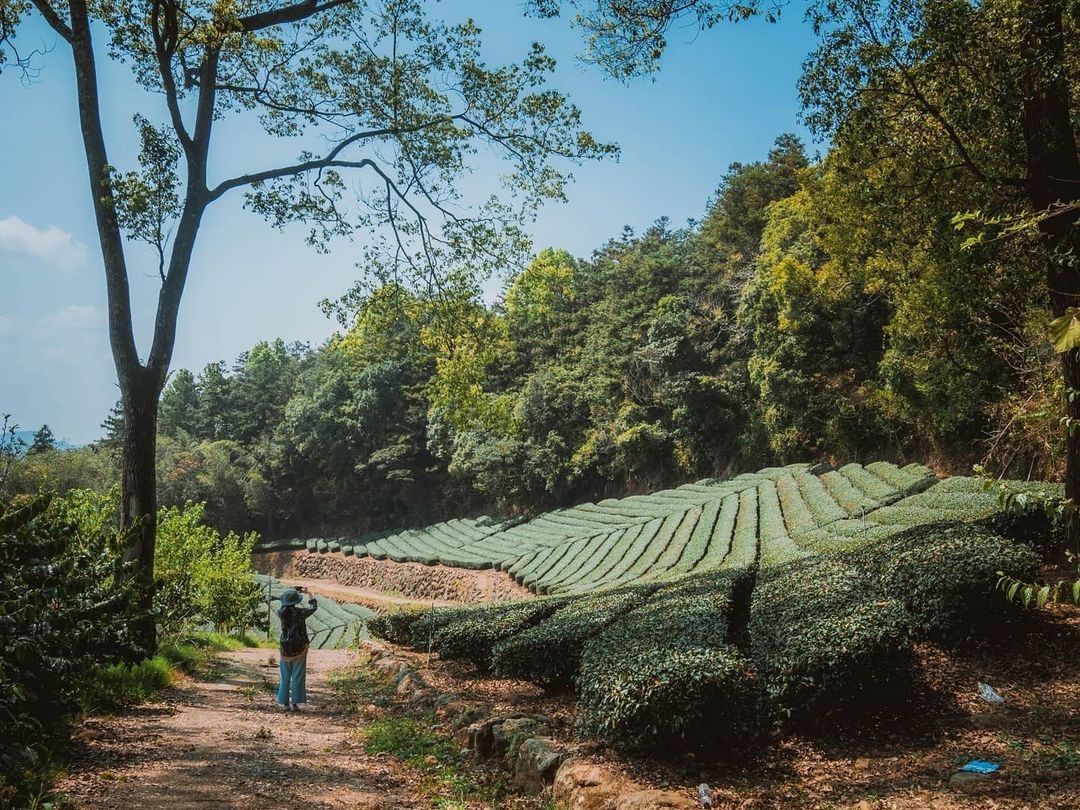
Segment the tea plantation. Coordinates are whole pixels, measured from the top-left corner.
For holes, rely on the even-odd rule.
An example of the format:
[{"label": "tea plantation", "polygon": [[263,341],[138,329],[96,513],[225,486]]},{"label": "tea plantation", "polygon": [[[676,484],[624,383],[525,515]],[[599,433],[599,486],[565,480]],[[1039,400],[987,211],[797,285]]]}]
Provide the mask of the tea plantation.
[{"label": "tea plantation", "polygon": [[[365,606],[347,603],[340,603],[323,596],[317,596],[318,610],[307,619],[307,626],[312,648],[323,649],[346,647],[354,641],[358,628],[362,628],[365,622],[376,614]],[[280,605],[278,601],[282,592],[287,588],[279,580],[263,575],[255,575],[265,597],[268,584],[271,603],[268,612],[271,637],[277,639],[280,635],[280,621],[276,611]]]},{"label": "tea plantation", "polygon": [[659,581],[686,574],[745,566],[758,561],[767,566],[824,551],[841,550],[869,540],[881,540],[916,525],[957,519],[972,520],[986,517],[998,510],[996,496],[983,491],[980,480],[960,477],[939,482],[926,467],[875,462],[864,467],[853,463],[835,470],[801,464],[766,469],[727,480],[708,479],[669,490],[551,511],[527,522],[502,521],[488,517],[449,521],[424,528],[357,538],[283,541],[278,547],[431,564],[504,570],[538,594],[575,594],[637,582]]},{"label": "tea plantation", "polygon": [[840,467],[792,465],[723,480],[705,480],[670,490],[554,511],[515,526],[493,520],[455,521],[352,545],[351,552],[395,559],[502,568],[540,595],[540,599],[381,616],[369,622],[373,632],[396,642],[426,647],[430,641],[443,658],[463,658],[499,676],[526,678],[553,688],[575,687],[582,731],[628,746],[675,738],[743,739],[773,722],[828,722],[851,710],[905,698],[913,644],[922,637],[952,642],[981,632],[1009,608],[993,591],[997,570],[1030,577],[1039,561],[1033,549],[1002,534],[997,497],[972,478],[937,479],[924,466],[878,463]]}]

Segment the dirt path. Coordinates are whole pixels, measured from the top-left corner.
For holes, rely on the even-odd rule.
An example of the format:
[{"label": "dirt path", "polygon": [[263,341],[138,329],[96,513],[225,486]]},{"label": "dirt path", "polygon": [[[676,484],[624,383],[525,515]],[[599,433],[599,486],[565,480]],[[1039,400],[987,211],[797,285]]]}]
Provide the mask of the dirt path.
[{"label": "dirt path", "polygon": [[310,653],[308,679],[309,704],[306,711],[286,714],[276,707],[267,685],[277,683],[276,650],[246,649],[221,655],[216,678],[188,682],[169,692],[166,701],[137,707],[121,716],[86,720],[76,734],[76,758],[57,788],[78,808],[246,808],[267,807],[342,808],[411,808],[423,806],[408,768],[389,758],[366,755],[356,736],[357,719],[340,713],[327,675],[356,661],[356,653],[345,650],[314,650]]}]

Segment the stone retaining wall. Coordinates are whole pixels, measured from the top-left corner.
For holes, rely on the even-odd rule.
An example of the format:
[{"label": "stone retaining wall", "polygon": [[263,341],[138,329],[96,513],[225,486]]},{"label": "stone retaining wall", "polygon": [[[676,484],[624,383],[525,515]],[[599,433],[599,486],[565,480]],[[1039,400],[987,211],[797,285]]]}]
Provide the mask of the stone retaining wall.
[{"label": "stone retaining wall", "polygon": [[510,773],[514,784],[526,794],[536,795],[548,790],[559,810],[695,810],[703,805],[684,791],[646,788],[609,767],[574,756],[574,748],[550,738],[549,717],[523,713],[490,717],[481,706],[471,706],[457,695],[436,693],[416,670],[394,655],[390,645],[380,642],[364,641],[361,646],[373,668],[390,680],[399,696],[409,701],[434,708],[437,715],[452,719],[456,728],[455,742],[474,759],[494,761]]},{"label": "stone retaining wall", "polygon": [[337,553],[273,552],[255,555],[255,567],[262,572],[277,576],[291,576],[332,581],[342,585],[368,589],[421,601],[436,600],[466,603],[520,599],[532,596],[531,592],[517,583],[508,574],[493,570],[478,571],[438,565],[425,565],[417,563],[399,563],[387,560],[347,556]]}]

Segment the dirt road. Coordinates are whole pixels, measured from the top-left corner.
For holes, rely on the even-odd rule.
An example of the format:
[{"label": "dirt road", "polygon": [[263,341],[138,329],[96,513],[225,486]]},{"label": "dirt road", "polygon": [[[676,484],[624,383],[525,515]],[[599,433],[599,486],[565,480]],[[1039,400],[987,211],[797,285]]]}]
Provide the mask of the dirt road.
[{"label": "dirt road", "polygon": [[268,807],[329,808],[409,808],[431,806],[420,799],[410,768],[389,757],[367,755],[356,737],[357,719],[341,712],[327,675],[354,662],[357,654],[346,650],[312,650],[309,662],[307,711],[286,714],[275,706],[268,684],[277,684],[276,650],[247,649],[223,654],[213,679],[189,681],[169,691],[164,702],[142,705],[115,717],[87,719],[77,731],[74,761],[57,787],[77,808],[251,808]]}]

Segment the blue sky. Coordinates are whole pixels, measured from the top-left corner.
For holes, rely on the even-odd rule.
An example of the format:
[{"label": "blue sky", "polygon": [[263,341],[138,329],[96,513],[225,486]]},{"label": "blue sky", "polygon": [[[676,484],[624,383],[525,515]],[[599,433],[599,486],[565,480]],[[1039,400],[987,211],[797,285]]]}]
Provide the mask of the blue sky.
[{"label": "blue sky", "polygon": [[[690,28],[673,30],[662,72],[655,78],[622,85],[575,61],[581,42],[566,20],[525,19],[517,2],[442,2],[441,13],[452,20],[472,16],[482,27],[491,63],[521,58],[532,40],[544,42],[560,64],[554,84],[570,93],[596,136],[620,143],[622,160],[578,167],[568,203],[545,207],[532,230],[536,248],[553,245],[584,256],[627,225],[640,229],[664,214],[678,223],[700,215],[730,162],[762,159],[777,134],[791,130],[810,140],[798,121],[796,83],[802,62],[815,42],[794,8],[778,25],[757,21],[721,26],[700,34]],[[9,412],[24,429],[48,423],[57,435],[81,443],[100,436],[99,424],[118,396],[106,332],[104,286],[75,111],[70,57],[46,28],[34,21],[19,34],[23,47],[54,46],[37,81],[27,88],[13,70],[0,76],[0,322],[0,413]],[[319,343],[335,329],[318,310],[317,301],[343,293],[355,278],[359,244],[338,243],[330,255],[317,255],[304,244],[301,229],[278,233],[241,208],[236,196],[215,203],[203,224],[182,309],[173,366],[197,369],[216,359],[231,360],[258,340],[277,337]],[[137,109],[156,116],[160,100],[138,91],[125,67],[103,63],[100,69],[111,162],[123,169],[133,165],[136,149],[131,117]],[[214,154],[221,168],[259,168],[278,153],[241,124],[226,131]],[[135,251],[131,271],[140,348],[146,350],[157,290],[156,268],[146,253]]]}]

